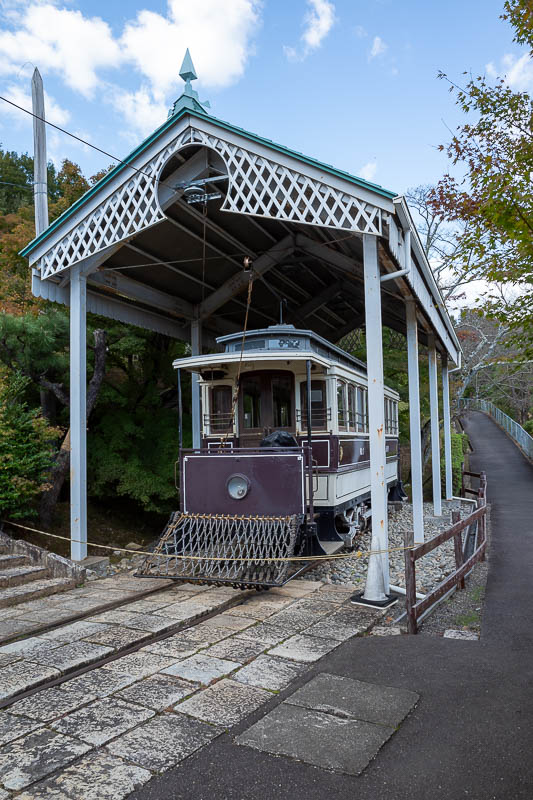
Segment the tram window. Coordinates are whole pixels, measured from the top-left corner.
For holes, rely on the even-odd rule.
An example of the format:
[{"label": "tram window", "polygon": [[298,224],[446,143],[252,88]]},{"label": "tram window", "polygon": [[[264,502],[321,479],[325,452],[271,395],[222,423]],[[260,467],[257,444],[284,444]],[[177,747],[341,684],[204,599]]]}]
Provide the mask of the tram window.
[{"label": "tram window", "polygon": [[272,377],[272,398],[273,424],[275,428],[286,427],[292,426],[292,379],[288,376]]},{"label": "tram window", "polygon": [[[327,419],[326,390],[326,383],[322,380],[311,380],[311,408],[312,428],[316,429],[325,428]],[[301,419],[302,427],[306,427],[307,423],[307,382],[300,383],[300,395]]]},{"label": "tram window", "polygon": [[214,386],[211,390],[211,413],[210,420],[211,430],[215,432],[224,431],[232,427],[232,390],[230,386],[224,385],[222,386]]},{"label": "tram window", "polygon": [[243,420],[244,428],[249,429],[253,429],[261,427],[261,381],[259,376],[249,376],[243,378],[242,383],[243,415]]},{"label": "tram window", "polygon": [[357,423],[356,400],[356,387],[352,384],[348,384],[348,417],[350,429],[357,430]]},{"label": "tram window", "polygon": [[367,393],[366,389],[358,386],[356,390],[357,408],[356,416],[357,424],[357,431],[366,431],[367,425],[367,421],[366,417],[367,413],[367,401],[366,397]]},{"label": "tram window", "polygon": [[346,428],[347,426],[346,392],[346,385],[344,381],[338,380],[337,383],[337,404],[338,422],[339,428]]}]

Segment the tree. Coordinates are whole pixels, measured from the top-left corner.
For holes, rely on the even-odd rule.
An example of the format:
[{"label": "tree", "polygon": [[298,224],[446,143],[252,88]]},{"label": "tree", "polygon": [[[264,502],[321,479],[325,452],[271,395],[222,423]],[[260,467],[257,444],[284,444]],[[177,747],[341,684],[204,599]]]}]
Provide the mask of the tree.
[{"label": "tree", "polygon": [[53,443],[58,434],[36,410],[31,410],[24,399],[24,394],[29,381],[23,376],[0,374],[0,514],[16,518],[22,518],[35,514],[34,503],[41,489],[41,485],[52,463]]},{"label": "tree", "polygon": [[[533,170],[533,104],[528,92],[514,92],[501,77],[491,84],[486,76],[470,77],[464,86],[460,86],[441,73],[440,77],[447,81],[459,107],[471,120],[459,126],[448,145],[441,146],[454,166],[460,166],[463,177],[457,178],[448,173],[440,181],[431,197],[433,210],[446,219],[464,225],[458,240],[458,253],[471,264],[469,273],[475,277],[502,284],[506,290],[486,293],[485,311],[509,326],[513,334],[509,341],[522,341],[521,351],[526,359],[532,356],[533,349],[533,195],[531,175]],[[528,46],[533,54],[533,26],[530,0],[507,0],[503,17],[515,28],[515,41]]]}]

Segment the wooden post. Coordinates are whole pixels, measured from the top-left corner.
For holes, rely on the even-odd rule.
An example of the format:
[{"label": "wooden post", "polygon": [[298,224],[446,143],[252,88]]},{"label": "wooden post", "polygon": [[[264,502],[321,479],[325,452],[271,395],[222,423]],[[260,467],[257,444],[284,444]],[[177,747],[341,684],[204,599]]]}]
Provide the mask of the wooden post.
[{"label": "wooden post", "polygon": [[34,151],[34,208],[36,236],[40,235],[48,226],[47,179],[46,127],[45,122],[44,90],[41,75],[36,67],[32,79],[32,97],[33,123]]},{"label": "wooden post", "polygon": [[451,440],[451,419],[449,389],[449,377],[448,358],[446,354],[442,354],[442,385],[443,407],[443,425],[444,441],[445,463],[445,490],[447,499],[451,499],[453,495],[453,480],[452,463]]},{"label": "wooden post", "polygon": [[[405,549],[404,553],[405,561],[406,600],[406,610],[408,633],[413,634],[417,634],[417,623],[415,607],[416,603],[416,580],[415,563],[412,550]],[[409,536],[406,532],[404,543],[406,548],[410,545]]]},{"label": "wooden post", "polygon": [[[460,531],[454,537],[454,549],[456,570],[459,570],[463,563],[462,536]],[[452,526],[460,521],[460,511],[452,511]],[[465,589],[465,584],[464,577],[459,580],[458,587],[460,589]]]}]

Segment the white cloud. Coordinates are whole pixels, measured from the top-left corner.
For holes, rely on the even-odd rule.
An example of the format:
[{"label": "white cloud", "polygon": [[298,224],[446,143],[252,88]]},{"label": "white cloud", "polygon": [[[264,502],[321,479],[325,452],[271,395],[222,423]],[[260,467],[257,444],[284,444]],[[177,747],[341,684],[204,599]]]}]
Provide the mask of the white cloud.
[{"label": "white cloud", "polygon": [[[189,47],[203,85],[217,87],[230,85],[241,77],[253,48],[252,37],[260,21],[261,0],[196,0],[192,4],[179,0],[168,0],[166,15],[143,9],[116,34],[102,18],[85,16],[82,12],[64,7],[70,0],[31,0],[24,3],[17,0],[4,0],[2,7],[3,26],[0,32],[0,75],[9,76],[15,81],[27,81],[27,75],[20,75],[25,62],[38,66],[45,80],[47,73],[57,75],[64,84],[89,99],[95,98],[96,89],[106,101],[113,101],[117,110],[127,121],[131,129],[143,133],[152,130],[166,119],[168,108],[182,88],[178,74],[185,48]],[[110,71],[131,66],[142,76],[140,88],[126,91],[112,82]]]},{"label": "white cloud", "polygon": [[372,46],[369,55],[369,60],[375,58],[384,54],[387,50],[388,46],[379,36],[375,36],[373,40]]},{"label": "white cloud", "polygon": [[354,31],[357,38],[364,38],[368,36],[368,32],[367,31],[363,26],[359,25],[357,25]]},{"label": "white cloud", "polygon": [[375,161],[368,162],[359,169],[358,173],[361,178],[368,181],[372,181],[376,173],[377,169],[377,162]]},{"label": "white cloud", "polygon": [[242,76],[251,49],[250,40],[259,22],[259,3],[255,0],[197,0],[193,3],[187,3],[182,0],[169,0],[167,17],[144,9],[140,11],[135,20],[127,23],[120,40],[124,60],[131,62],[149,83],[157,102],[161,101],[166,93],[179,82],[178,75],[182,54],[189,47],[198,74],[205,86],[222,87],[229,85]]},{"label": "white cloud", "polygon": [[39,66],[42,73],[48,71],[58,73],[66,85],[90,98],[99,83],[98,71],[104,68],[119,66],[121,59],[120,49],[107,23],[97,17],[87,18],[79,11],[57,8],[50,4],[33,3],[24,9],[16,19],[16,29],[0,32],[0,74],[16,75],[23,63],[28,61]]},{"label": "white cloud", "polygon": [[301,50],[290,46],[285,46],[284,49],[285,54],[289,60],[302,60],[307,57],[310,53],[320,47],[324,39],[329,33],[335,22],[335,5],[327,0],[307,0],[308,9],[304,17],[304,30],[301,37],[302,46]]},{"label": "white cloud", "polygon": [[495,78],[501,75],[505,78],[507,84],[513,89],[520,91],[529,91],[533,86],[533,60],[528,52],[519,58],[511,54],[506,54],[501,60],[501,66],[499,72],[492,62],[486,65],[486,69],[487,73],[490,77]]},{"label": "white cloud", "polygon": [[138,135],[147,136],[166,120],[168,112],[168,105],[163,101],[156,101],[152,92],[148,86],[143,85],[136,91],[130,92],[117,87],[110,87],[106,98],[123,116],[127,124],[127,129],[125,133],[125,137],[131,145],[138,143]]},{"label": "white cloud", "polygon": [[[61,126],[65,126],[70,120],[70,112],[59,105],[56,100],[45,92],[45,113],[46,119],[55,124]],[[31,112],[32,110],[32,102],[31,95],[20,86],[15,84],[11,84],[3,91],[3,95],[9,100],[21,107]],[[16,108],[6,103],[2,103],[0,107],[1,112],[12,117],[17,122],[23,125],[32,125],[32,119],[30,115],[23,114]]]}]

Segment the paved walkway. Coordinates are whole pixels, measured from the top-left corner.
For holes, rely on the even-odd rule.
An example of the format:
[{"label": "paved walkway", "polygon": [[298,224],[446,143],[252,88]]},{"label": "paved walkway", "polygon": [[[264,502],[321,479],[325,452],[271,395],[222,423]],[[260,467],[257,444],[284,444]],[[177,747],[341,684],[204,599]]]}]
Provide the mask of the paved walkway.
[{"label": "paved walkway", "polygon": [[[432,800],[436,798],[486,800],[506,798],[530,800],[533,795],[533,703],[531,678],[533,670],[533,604],[531,586],[533,570],[533,469],[503,432],[485,414],[469,413],[465,424],[475,449],[471,459],[472,470],[488,472],[488,499],[492,506],[492,541],[486,603],[480,642],[400,636],[351,639],[318,662],[267,705],[163,775],[150,781],[130,796],[136,800],[206,800],[217,796],[230,800],[300,800],[356,797],[360,800]],[[313,767],[294,759],[276,756],[241,743],[253,736],[253,726],[271,710],[281,709],[285,698],[293,698],[295,690],[309,683],[310,677],[324,673],[408,691],[420,695],[419,704],[379,752],[376,758],[359,777]],[[339,728],[339,753],[343,747],[342,732]]]}]

